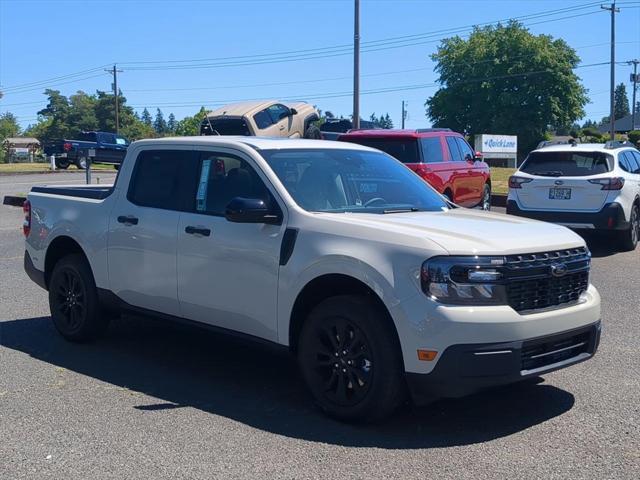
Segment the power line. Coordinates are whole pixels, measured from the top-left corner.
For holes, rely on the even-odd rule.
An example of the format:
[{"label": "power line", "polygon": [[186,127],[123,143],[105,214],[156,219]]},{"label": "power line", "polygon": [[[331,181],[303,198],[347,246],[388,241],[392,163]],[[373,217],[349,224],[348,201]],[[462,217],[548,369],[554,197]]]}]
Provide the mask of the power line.
[{"label": "power line", "polygon": [[56,82],[59,80],[64,80],[68,78],[76,77],[101,70],[104,66],[94,68],[51,78],[33,82],[22,84],[3,87],[3,92],[7,93],[15,90],[19,90],[30,87],[44,85],[51,82]]}]

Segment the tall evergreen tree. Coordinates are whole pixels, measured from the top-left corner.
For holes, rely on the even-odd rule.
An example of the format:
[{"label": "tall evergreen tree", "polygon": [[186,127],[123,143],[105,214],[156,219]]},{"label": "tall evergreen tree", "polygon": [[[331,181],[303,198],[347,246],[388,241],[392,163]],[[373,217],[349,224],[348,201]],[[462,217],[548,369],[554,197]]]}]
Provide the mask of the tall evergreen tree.
[{"label": "tall evergreen tree", "polygon": [[172,134],[175,133],[177,122],[174,114],[170,113],[168,117],[167,128],[167,132]]},{"label": "tall evergreen tree", "polygon": [[153,122],[152,117],[146,107],[144,109],[141,116],[141,120],[146,126],[151,127],[152,127]]},{"label": "tall evergreen tree", "polygon": [[157,108],[155,119],[153,123],[153,127],[157,134],[162,135],[167,132],[167,124],[163,114],[161,110]]},{"label": "tall evergreen tree", "polygon": [[629,101],[626,90],[626,87],[624,83],[621,83],[615,87],[614,94],[614,119],[617,120],[626,116],[630,114]]}]

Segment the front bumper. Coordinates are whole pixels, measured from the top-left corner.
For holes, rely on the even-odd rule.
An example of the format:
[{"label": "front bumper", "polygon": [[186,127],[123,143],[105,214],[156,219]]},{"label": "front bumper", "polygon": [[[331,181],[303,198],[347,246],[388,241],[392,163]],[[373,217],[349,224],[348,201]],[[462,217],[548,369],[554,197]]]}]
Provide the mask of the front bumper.
[{"label": "front bumper", "polygon": [[629,223],[625,217],[624,211],[621,205],[617,203],[608,203],[599,212],[570,212],[556,211],[524,210],[520,208],[515,200],[507,200],[507,213],[510,214],[562,225],[576,229],[620,230],[629,229]]},{"label": "front bumper", "polygon": [[570,366],[588,360],[595,354],[599,344],[601,332],[601,321],[593,324],[555,334],[529,339],[510,342],[467,344],[452,345],[444,351],[434,369],[429,374],[405,373],[406,378],[414,403],[421,405],[440,397],[460,397],[490,387],[513,383]]}]

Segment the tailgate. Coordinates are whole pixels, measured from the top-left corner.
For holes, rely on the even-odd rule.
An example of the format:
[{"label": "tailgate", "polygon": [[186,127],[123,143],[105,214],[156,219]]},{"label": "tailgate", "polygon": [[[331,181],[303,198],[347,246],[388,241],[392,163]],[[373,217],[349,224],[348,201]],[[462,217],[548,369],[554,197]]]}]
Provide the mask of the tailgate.
[{"label": "tailgate", "polygon": [[585,177],[565,177],[561,179],[546,177],[536,177],[531,182],[522,184],[521,188],[512,190],[523,209],[537,210],[595,212],[601,210],[605,203],[609,192],[602,189],[602,185],[590,183]]}]

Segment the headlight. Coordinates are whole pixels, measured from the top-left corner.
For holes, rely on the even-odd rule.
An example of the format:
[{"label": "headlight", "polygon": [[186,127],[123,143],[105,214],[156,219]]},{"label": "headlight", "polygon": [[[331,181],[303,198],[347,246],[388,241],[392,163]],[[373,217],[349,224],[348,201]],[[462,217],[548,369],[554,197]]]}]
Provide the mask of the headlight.
[{"label": "headlight", "polygon": [[435,257],[423,263],[421,271],[421,284],[423,292],[434,300],[445,304],[462,305],[491,305],[508,304],[505,285],[505,258],[499,257],[459,256],[461,257]]}]

